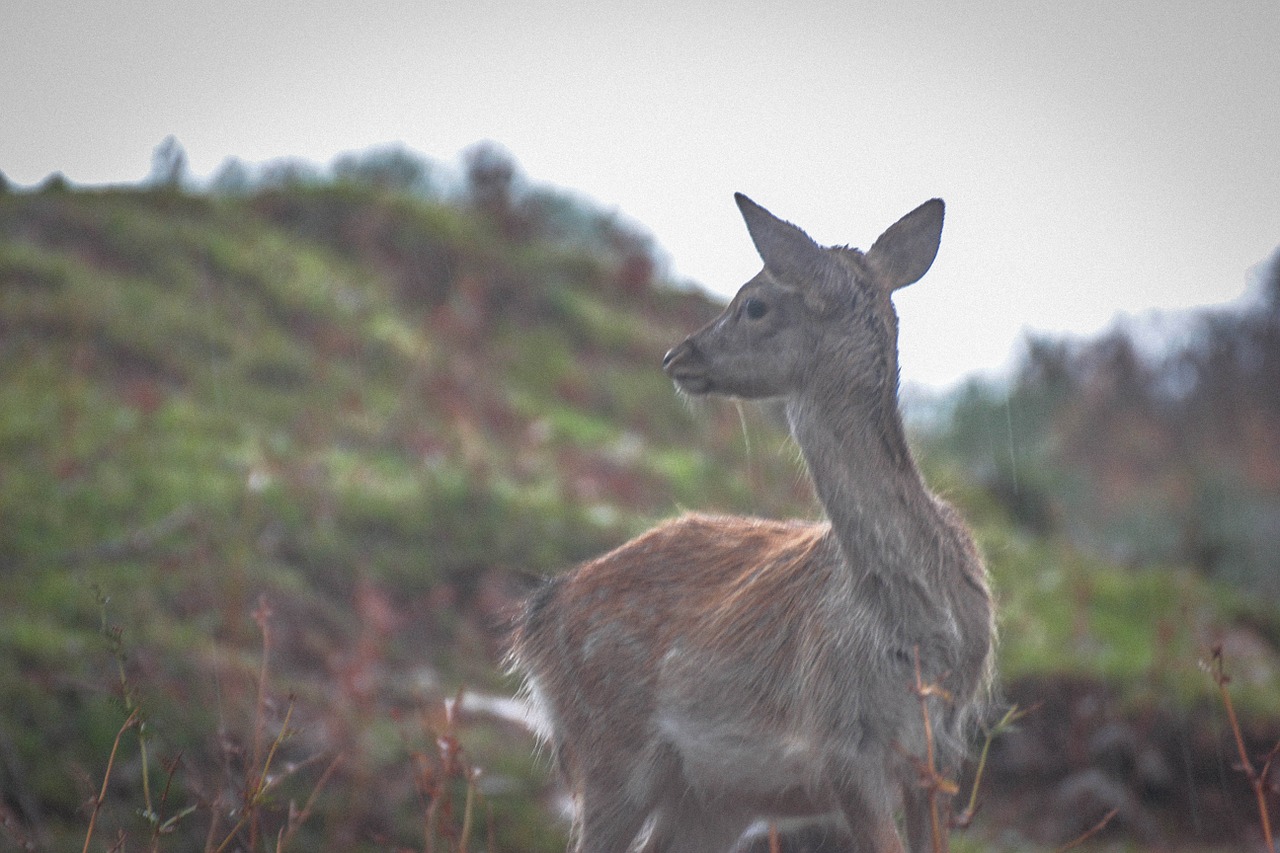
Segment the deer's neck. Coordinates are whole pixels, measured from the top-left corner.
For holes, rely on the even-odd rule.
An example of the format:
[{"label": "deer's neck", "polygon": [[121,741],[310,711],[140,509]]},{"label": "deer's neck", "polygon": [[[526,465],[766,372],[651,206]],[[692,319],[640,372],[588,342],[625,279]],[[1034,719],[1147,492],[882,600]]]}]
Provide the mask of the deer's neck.
[{"label": "deer's neck", "polygon": [[929,532],[936,510],[908,449],[897,405],[896,388],[882,389],[881,393],[862,398],[834,384],[828,388],[817,388],[788,402],[788,413],[792,434],[801,448],[817,492],[847,560],[865,571],[895,573],[917,571],[920,561],[913,558]]}]

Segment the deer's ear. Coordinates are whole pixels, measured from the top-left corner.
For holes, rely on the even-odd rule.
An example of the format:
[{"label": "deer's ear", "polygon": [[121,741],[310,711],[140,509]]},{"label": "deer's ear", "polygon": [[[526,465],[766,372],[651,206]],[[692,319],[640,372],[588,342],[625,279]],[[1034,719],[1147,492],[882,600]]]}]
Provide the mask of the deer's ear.
[{"label": "deer's ear", "polygon": [[792,285],[804,285],[821,278],[828,261],[822,248],[800,228],[777,217],[741,193],[735,193],[735,198],[751,237],[767,269]]},{"label": "deer's ear", "polygon": [[939,246],[944,217],[944,202],[935,198],[923,204],[903,217],[883,233],[866,253],[865,260],[875,273],[878,280],[887,291],[892,291],[915,282],[925,274],[935,259]]}]

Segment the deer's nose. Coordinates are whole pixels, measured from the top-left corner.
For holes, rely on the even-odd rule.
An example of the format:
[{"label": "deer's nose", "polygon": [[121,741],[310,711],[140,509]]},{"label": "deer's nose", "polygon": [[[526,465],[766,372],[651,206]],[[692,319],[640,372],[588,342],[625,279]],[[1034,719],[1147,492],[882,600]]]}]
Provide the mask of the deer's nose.
[{"label": "deer's nose", "polygon": [[678,363],[682,359],[692,350],[692,344],[688,338],[678,345],[669,350],[665,355],[662,363],[663,369],[669,373]]}]

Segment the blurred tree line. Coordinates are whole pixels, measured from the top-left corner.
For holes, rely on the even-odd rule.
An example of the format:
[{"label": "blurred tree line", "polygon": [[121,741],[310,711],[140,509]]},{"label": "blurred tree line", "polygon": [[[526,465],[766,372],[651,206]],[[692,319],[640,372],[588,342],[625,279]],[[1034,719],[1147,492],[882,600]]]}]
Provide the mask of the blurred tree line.
[{"label": "blurred tree line", "polygon": [[[646,291],[666,270],[655,240],[642,226],[569,191],[528,181],[512,153],[497,143],[482,140],[461,153],[461,170],[430,160],[397,143],[338,155],[327,169],[300,159],[282,159],[254,167],[235,157],[227,158],[210,179],[208,189],[215,195],[246,195],[266,190],[280,190],[332,185],[375,189],[388,194],[409,196],[425,201],[459,203],[482,213],[504,239],[529,244],[572,246],[617,259],[617,282],[631,294]],[[177,141],[169,136],[155,151],[149,185],[175,187],[191,181],[185,177],[186,157]]]},{"label": "blurred tree line", "polygon": [[1280,596],[1280,332],[1280,248],[1259,269],[1252,297],[1240,307],[1198,312],[1160,322],[1122,323],[1096,339],[1080,341],[1033,337],[1009,386],[972,381],[949,398],[928,439],[940,450],[952,452],[1001,499],[1015,519],[1036,533],[1065,535],[1076,544],[1126,563],[1173,562],[1272,596]]}]

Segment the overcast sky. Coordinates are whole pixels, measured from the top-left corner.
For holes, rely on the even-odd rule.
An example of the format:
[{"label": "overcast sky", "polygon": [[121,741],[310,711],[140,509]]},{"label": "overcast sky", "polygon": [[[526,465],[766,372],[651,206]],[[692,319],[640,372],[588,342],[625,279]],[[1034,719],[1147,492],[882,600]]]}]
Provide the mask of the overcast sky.
[{"label": "overcast sky", "polygon": [[942,249],[931,274],[899,295],[903,380],[937,386],[1004,364],[1026,329],[1091,333],[1123,315],[1227,302],[1244,294],[1249,270],[1280,245],[1280,4],[1274,0],[1137,0],[1089,2],[752,2],[569,3],[557,0],[372,2],[85,2],[9,0],[0,59],[0,172],[28,186],[59,170],[78,183],[134,182],[146,176],[153,148],[169,133],[180,139],[195,174],[209,176],[228,155],[252,162],[295,156],[326,164],[337,153],[395,141],[445,162],[479,139],[495,139],[511,151],[531,179],[574,189],[646,225],[669,255],[676,273],[728,294],[759,267],[730,195],[739,189],[824,242],[866,246],[898,216],[933,195],[949,202]]}]

